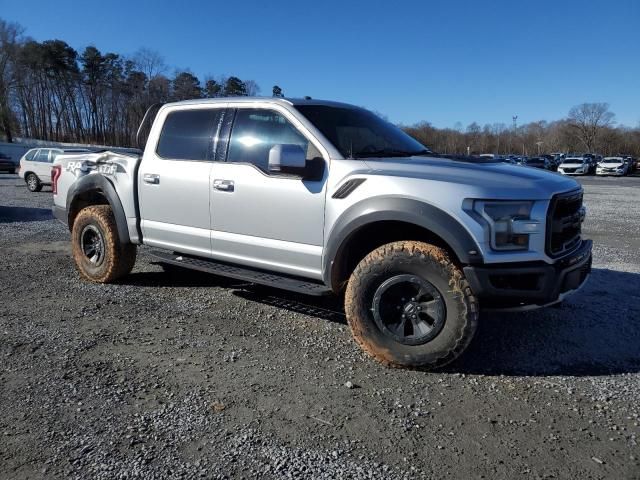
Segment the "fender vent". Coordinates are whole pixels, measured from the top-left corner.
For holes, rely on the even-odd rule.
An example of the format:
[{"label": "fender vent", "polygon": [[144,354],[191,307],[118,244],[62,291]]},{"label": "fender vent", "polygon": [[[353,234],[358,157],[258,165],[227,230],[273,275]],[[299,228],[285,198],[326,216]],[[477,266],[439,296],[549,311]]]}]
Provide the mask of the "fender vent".
[{"label": "fender vent", "polygon": [[357,187],[363,183],[367,179],[361,178],[358,178],[349,180],[340,186],[335,192],[332,196],[332,198],[341,199],[345,198],[353,192]]}]

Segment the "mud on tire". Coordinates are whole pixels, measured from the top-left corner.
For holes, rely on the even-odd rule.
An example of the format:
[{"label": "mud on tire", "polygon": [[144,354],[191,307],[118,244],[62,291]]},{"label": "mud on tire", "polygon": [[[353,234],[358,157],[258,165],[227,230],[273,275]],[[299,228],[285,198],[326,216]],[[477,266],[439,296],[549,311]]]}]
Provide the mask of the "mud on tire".
[{"label": "mud on tire", "polygon": [[[431,369],[443,366],[458,357],[470,343],[476,330],[478,322],[478,303],[460,269],[456,267],[444,250],[426,243],[411,241],[400,241],[381,246],[366,256],[357,266],[350,278],[345,293],[345,308],[348,324],[357,343],[369,354],[382,363],[390,366]],[[403,316],[415,318],[412,326]],[[407,295],[401,293],[413,288]],[[418,315],[411,315],[416,308]]]},{"label": "mud on tire", "polygon": [[72,252],[77,269],[82,277],[90,281],[98,283],[110,283],[129,273],[133,268],[136,257],[136,246],[132,244],[122,244],[119,238],[115,221],[111,208],[107,205],[98,205],[84,208],[78,214],[73,224],[72,233]]}]

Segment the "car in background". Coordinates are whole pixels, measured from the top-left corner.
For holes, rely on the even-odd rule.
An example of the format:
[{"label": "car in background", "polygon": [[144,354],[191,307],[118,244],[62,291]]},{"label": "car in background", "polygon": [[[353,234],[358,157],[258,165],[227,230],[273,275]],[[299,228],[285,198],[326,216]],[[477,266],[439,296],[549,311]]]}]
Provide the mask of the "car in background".
[{"label": "car in background", "polygon": [[552,170],[551,165],[548,159],[543,157],[531,157],[533,158],[528,158],[523,161],[522,165],[529,167],[537,168],[541,169]]},{"label": "car in background", "polygon": [[633,157],[629,156],[623,156],[624,161],[627,166],[627,175],[631,175],[634,171],[635,163]]},{"label": "car in background", "polygon": [[583,158],[587,160],[589,165],[589,172],[587,173],[594,174],[595,174],[597,167],[598,162],[602,160],[602,156],[597,155],[589,153],[583,155]]},{"label": "car in background", "polygon": [[53,163],[57,156],[61,154],[88,153],[93,150],[78,148],[69,148],[65,149],[57,148],[35,148],[26,152],[20,160],[19,176],[26,182],[29,191],[34,192],[42,191],[42,186],[51,184],[51,168]]},{"label": "car in background", "polygon": [[558,168],[558,172],[564,175],[586,175],[590,173],[591,167],[589,159],[582,157],[569,157],[564,160]]},{"label": "car in background", "polygon": [[552,154],[543,154],[539,156],[548,160],[550,168],[549,169],[556,172],[558,167],[561,162],[561,160]]},{"label": "car in background", "polygon": [[629,174],[629,168],[628,164],[623,157],[605,157],[598,165],[596,172],[596,175],[612,175],[621,176]]},{"label": "car in background", "polygon": [[4,172],[12,174],[15,173],[16,168],[16,164],[11,157],[4,153],[0,152],[0,172]]},{"label": "car in background", "polygon": [[517,164],[517,163],[514,158],[510,157],[494,157],[494,160],[498,162],[510,164],[514,165]]}]

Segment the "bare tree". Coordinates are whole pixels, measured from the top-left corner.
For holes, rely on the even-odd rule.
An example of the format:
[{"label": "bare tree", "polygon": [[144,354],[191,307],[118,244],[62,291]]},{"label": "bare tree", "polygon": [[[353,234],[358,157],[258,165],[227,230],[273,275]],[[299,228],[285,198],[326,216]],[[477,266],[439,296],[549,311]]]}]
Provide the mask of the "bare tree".
[{"label": "bare tree", "polygon": [[255,96],[259,95],[260,91],[260,88],[257,83],[253,80],[245,80],[244,82],[246,90],[246,95],[249,96]]},{"label": "bare tree", "polygon": [[614,122],[615,114],[609,110],[609,105],[606,103],[584,103],[570,109],[568,117],[569,123],[575,135],[585,147],[588,152],[593,152],[595,148],[599,136],[604,129],[611,126]]},{"label": "bare tree", "polygon": [[166,74],[168,69],[163,57],[156,51],[146,48],[140,48],[133,56],[132,60],[137,70],[141,71],[146,75],[149,80],[157,76]]},{"label": "bare tree", "polygon": [[10,106],[9,94],[16,79],[14,68],[15,57],[20,43],[23,30],[18,24],[6,22],[0,18],[0,131],[4,132],[8,142],[12,143],[13,137],[13,126],[15,122],[15,118]]}]

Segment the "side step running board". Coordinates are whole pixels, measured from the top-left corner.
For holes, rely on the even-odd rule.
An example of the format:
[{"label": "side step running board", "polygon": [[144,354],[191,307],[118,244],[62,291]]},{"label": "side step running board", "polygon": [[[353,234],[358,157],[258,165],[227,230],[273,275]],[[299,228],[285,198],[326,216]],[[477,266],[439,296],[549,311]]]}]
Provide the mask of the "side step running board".
[{"label": "side step running board", "polygon": [[326,285],[275,273],[262,271],[249,268],[218,262],[213,260],[167,252],[154,250],[149,253],[161,262],[182,267],[249,282],[264,285],[305,294],[318,296],[330,294],[332,292]]}]

